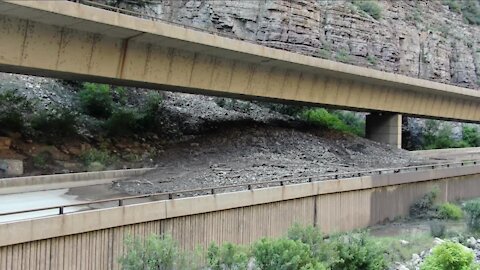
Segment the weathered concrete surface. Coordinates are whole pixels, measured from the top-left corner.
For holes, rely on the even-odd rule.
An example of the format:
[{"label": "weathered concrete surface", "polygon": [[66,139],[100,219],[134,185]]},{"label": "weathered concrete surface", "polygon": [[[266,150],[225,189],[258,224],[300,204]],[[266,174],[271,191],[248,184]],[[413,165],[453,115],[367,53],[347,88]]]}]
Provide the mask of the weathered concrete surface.
[{"label": "weathered concrete surface", "polygon": [[0,224],[0,269],[31,269],[29,265],[36,265],[46,269],[119,269],[118,258],[123,254],[125,237],[131,235],[138,237],[146,237],[152,234],[170,233],[179,242],[181,247],[192,250],[199,245],[205,247],[213,241],[218,242],[228,241],[243,244],[250,243],[262,237],[277,237],[284,234],[294,223],[318,226],[324,233],[330,233],[350,230],[384,222],[408,214],[410,205],[435,187],[440,189],[440,201],[452,201],[480,196],[480,165],[457,168],[448,168],[416,172],[412,172],[309,183],[262,189],[146,203],[108,209],[103,209],[10,223]]},{"label": "weathered concrete surface", "polygon": [[476,122],[480,121],[480,95],[477,91],[334,62],[269,48],[162,23],[145,20],[63,1],[6,1],[0,3],[0,12],[6,15],[0,21],[0,70],[73,79],[83,79],[101,82],[206,94],[327,105],[356,110],[397,112],[411,115]]},{"label": "weathered concrete surface", "polygon": [[31,269],[31,264],[44,269],[119,269],[118,258],[124,253],[124,240],[126,236],[146,237],[152,234],[170,233],[180,244],[182,248],[193,250],[197,246],[208,246],[212,241],[219,242],[227,241],[243,244],[250,243],[262,237],[277,237],[284,234],[294,223],[318,226],[324,233],[330,233],[355,229],[387,221],[408,214],[410,205],[435,187],[440,189],[440,201],[451,201],[480,196],[480,166],[468,166],[461,168],[448,168],[418,172],[403,173],[309,183],[231,193],[146,203],[114,208],[66,214],[67,215],[0,224],[0,269]]},{"label": "weathered concrete surface", "polygon": [[55,189],[75,187],[107,183],[124,178],[130,177],[139,176],[152,169],[150,168],[146,168],[142,169],[138,169],[118,170],[93,172],[76,173],[66,174],[48,175],[23,177],[7,178],[0,179],[0,194],[7,194]]},{"label": "weathered concrete surface", "polygon": [[432,159],[443,160],[448,160],[458,162],[468,161],[475,160],[480,160],[480,147],[472,147],[470,148],[464,148],[446,149],[424,150],[412,151],[410,152],[421,157],[424,157]]},{"label": "weathered concrete surface", "polygon": [[[351,192],[408,184],[416,185],[421,182],[467,176],[473,176],[477,181],[480,173],[480,165],[469,166],[392,174],[370,176],[338,180],[333,180],[253,190],[194,197],[124,206],[111,209],[102,209],[65,215],[12,223],[0,224],[0,234],[5,236],[0,239],[0,246],[73,234],[157,220],[173,218],[251,206],[315,196],[320,196],[329,194]],[[11,230],[24,233],[9,236],[4,233]],[[366,205],[351,205],[350,207],[363,207]],[[391,204],[397,205],[399,201],[390,201]],[[352,224],[348,226],[356,227]],[[45,228],[40,230],[36,228]]]},{"label": "weathered concrete surface", "polygon": [[400,114],[382,113],[372,113],[366,116],[366,138],[379,142],[391,145],[398,148],[402,148],[402,117]]}]

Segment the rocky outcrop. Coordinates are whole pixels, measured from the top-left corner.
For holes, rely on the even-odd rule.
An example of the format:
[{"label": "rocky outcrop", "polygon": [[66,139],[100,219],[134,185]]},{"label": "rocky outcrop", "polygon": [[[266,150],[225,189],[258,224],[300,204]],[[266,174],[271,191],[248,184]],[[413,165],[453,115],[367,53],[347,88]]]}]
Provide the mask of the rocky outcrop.
[{"label": "rocky outcrop", "polygon": [[148,12],[160,17],[165,20],[229,35],[233,37],[254,42],[268,46],[368,67],[470,88],[479,89],[480,67],[479,27],[467,24],[463,20],[462,15],[452,11],[440,1],[379,1],[382,11],[382,17],[377,20],[360,10],[349,1],[283,0],[233,1],[229,0],[162,0],[155,4],[147,7]]}]

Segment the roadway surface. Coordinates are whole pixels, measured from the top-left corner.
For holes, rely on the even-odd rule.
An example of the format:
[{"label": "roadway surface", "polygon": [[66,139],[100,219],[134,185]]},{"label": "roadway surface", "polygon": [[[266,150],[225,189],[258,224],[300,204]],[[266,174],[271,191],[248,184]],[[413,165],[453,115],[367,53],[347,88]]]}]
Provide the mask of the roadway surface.
[{"label": "roadway surface", "polygon": [[422,157],[428,158],[432,160],[445,161],[450,161],[459,162],[472,160],[476,160],[480,159],[480,147],[473,147],[475,148],[452,149],[429,150],[413,151],[411,152]]},{"label": "roadway surface", "polygon": [[[110,189],[111,184],[89,185],[88,186],[76,187],[65,189],[54,189],[43,191],[32,192],[4,195],[0,195],[0,213],[19,211],[30,209],[56,206],[94,201],[129,196],[126,194]],[[412,153],[423,157],[430,158],[433,163],[459,162],[480,159],[480,148],[467,148],[465,149],[450,149],[418,151],[413,151]],[[53,215],[58,214],[58,210],[48,210],[29,213],[5,216],[0,216],[0,223]],[[73,207],[65,208],[64,212],[67,213],[85,210],[89,209],[113,206],[111,202],[101,204],[78,207]],[[132,200],[127,204],[149,201],[144,199],[139,200]]]}]

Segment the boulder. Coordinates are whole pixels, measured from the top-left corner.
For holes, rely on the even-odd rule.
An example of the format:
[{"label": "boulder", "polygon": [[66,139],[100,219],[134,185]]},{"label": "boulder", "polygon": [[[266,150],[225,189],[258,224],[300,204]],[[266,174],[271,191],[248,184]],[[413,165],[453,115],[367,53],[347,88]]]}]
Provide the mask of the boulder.
[{"label": "boulder", "polygon": [[9,176],[19,176],[23,175],[23,162],[22,160],[4,159],[0,159],[0,175]]}]

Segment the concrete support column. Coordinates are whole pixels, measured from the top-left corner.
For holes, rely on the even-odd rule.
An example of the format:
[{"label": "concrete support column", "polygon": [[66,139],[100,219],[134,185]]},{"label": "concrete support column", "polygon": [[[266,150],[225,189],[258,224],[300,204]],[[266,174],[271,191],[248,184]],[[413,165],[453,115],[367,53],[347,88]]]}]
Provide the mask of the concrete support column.
[{"label": "concrete support column", "polygon": [[383,113],[370,113],[366,118],[366,138],[382,143],[389,144],[398,148],[401,148],[402,144],[402,140],[401,136],[402,132],[402,118],[401,114],[398,114],[382,112]]}]

